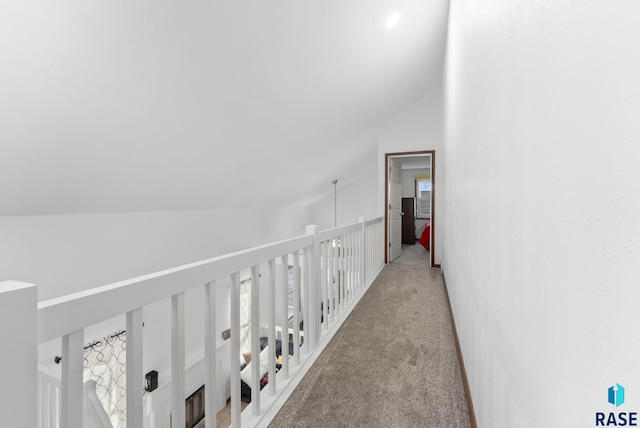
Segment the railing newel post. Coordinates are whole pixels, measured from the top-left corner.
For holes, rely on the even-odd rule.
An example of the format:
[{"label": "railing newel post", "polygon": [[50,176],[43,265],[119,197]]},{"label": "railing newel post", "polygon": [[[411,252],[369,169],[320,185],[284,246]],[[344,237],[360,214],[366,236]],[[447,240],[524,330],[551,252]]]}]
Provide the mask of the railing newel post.
[{"label": "railing newel post", "polygon": [[37,394],[37,352],[38,336],[37,313],[37,289],[36,285],[15,281],[2,281],[0,285],[0,333],[2,337],[4,351],[0,353],[0,375],[3,385],[0,395],[0,411],[3,426],[36,426],[38,413]]}]

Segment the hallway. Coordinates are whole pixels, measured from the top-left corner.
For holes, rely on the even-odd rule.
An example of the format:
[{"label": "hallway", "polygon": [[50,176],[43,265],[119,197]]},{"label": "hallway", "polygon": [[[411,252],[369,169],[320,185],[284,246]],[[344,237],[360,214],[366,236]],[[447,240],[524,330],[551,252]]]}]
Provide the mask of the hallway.
[{"label": "hallway", "polygon": [[469,419],[443,283],[439,269],[428,268],[429,253],[420,245],[404,246],[401,258],[386,266],[272,422],[271,427],[315,427],[319,425],[337,427],[469,427]]}]

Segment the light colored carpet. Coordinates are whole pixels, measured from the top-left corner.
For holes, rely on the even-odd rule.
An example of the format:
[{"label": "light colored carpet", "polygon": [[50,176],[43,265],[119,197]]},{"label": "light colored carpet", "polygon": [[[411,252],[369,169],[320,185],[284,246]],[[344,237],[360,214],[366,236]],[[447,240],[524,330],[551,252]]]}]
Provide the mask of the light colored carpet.
[{"label": "light colored carpet", "polygon": [[403,248],[402,256],[396,261],[386,266],[271,423],[270,427],[469,427],[469,418],[443,284],[439,269],[428,268],[429,254],[420,244]]}]

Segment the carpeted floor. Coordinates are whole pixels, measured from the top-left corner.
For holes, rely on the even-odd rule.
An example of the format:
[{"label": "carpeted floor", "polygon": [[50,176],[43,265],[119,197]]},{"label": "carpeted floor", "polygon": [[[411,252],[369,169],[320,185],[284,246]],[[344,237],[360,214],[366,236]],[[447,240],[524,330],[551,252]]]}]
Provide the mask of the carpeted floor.
[{"label": "carpeted floor", "polygon": [[420,245],[404,247],[401,258],[386,266],[272,422],[270,427],[431,427],[446,428],[469,427],[469,417],[440,270],[428,268],[428,252]]}]

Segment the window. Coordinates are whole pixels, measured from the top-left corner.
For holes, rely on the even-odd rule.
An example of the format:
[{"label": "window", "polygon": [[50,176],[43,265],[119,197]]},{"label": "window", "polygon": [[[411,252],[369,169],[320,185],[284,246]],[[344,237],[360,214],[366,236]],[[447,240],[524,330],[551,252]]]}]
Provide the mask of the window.
[{"label": "window", "polygon": [[420,219],[430,219],[431,215],[431,195],[432,185],[430,177],[426,176],[416,176],[415,182],[416,190],[416,204],[417,206],[416,217]]}]

